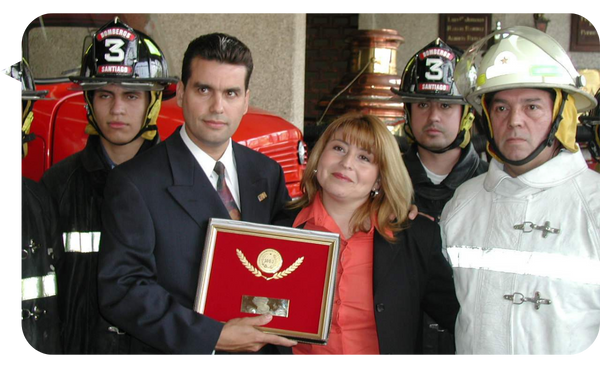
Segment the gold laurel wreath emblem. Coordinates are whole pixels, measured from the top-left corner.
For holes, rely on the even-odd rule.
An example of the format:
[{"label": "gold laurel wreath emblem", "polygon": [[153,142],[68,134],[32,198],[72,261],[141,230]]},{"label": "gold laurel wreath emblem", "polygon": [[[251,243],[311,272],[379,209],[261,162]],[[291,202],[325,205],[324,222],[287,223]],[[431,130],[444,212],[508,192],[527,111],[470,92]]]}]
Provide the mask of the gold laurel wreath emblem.
[{"label": "gold laurel wreath emblem", "polygon": [[242,264],[247,270],[257,277],[261,277],[268,281],[274,279],[281,279],[287,276],[293,272],[303,263],[304,257],[299,258],[289,267],[283,271],[275,273],[272,277],[267,277],[263,275],[261,271],[255,268],[246,258],[242,251],[236,248],[236,253]]}]

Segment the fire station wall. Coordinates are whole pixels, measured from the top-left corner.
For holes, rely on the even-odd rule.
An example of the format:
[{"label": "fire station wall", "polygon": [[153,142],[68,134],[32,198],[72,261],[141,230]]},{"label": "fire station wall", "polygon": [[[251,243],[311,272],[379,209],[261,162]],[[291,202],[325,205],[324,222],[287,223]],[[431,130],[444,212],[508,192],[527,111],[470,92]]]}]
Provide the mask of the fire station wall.
[{"label": "fire station wall", "polygon": [[[439,14],[359,14],[359,29],[395,29],[406,41],[398,48],[397,65],[399,73],[403,71],[406,64],[413,54],[438,37]],[[571,28],[571,14],[543,14],[550,20],[546,33],[556,39],[569,54],[577,69],[600,69],[600,52],[577,52],[569,51]],[[492,27],[494,28],[498,20],[503,28],[519,25],[534,27],[533,14],[492,14]],[[589,13],[587,18],[585,12],[577,12],[582,16],[593,22],[598,18]],[[599,30],[600,24],[594,24],[595,28]]]},{"label": "fire station wall", "polygon": [[159,45],[168,44],[169,51],[167,56],[171,73],[181,76],[181,70],[183,55],[190,41],[203,34],[215,32],[226,33],[236,37],[246,44],[252,52],[254,61],[254,69],[250,84],[250,105],[270,111],[286,119],[302,130],[304,110],[304,79],[305,57],[306,21],[305,14],[153,14],[150,19],[165,37],[157,36],[156,41]]}]

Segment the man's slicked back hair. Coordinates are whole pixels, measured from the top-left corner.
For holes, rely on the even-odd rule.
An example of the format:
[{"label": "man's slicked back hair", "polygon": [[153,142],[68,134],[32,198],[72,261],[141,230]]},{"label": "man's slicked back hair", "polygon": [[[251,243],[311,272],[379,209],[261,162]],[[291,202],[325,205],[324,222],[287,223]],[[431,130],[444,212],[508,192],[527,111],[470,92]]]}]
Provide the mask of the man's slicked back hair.
[{"label": "man's slicked back hair", "polygon": [[253,62],[251,53],[249,49],[243,42],[232,36],[221,33],[212,33],[198,37],[190,43],[184,55],[181,79],[185,86],[191,75],[191,63],[197,57],[207,60],[236,65],[242,65],[246,67],[245,89],[248,90],[250,78],[253,70]]}]

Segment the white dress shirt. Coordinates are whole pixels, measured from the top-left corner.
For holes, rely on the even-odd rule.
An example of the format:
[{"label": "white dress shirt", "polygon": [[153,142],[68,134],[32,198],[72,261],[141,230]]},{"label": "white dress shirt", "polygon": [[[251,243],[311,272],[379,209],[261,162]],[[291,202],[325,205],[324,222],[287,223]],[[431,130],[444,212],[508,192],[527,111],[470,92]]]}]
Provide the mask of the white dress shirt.
[{"label": "white dress shirt", "polygon": [[[216,191],[218,176],[214,170],[215,165],[217,161],[201,149],[192,141],[188,135],[184,125],[180,130],[180,134],[183,141],[197,161]],[[219,160],[225,166],[225,177],[226,183],[240,211],[242,211],[240,203],[239,184],[235,160],[232,147],[232,140],[229,139],[228,145],[225,151]]]}]

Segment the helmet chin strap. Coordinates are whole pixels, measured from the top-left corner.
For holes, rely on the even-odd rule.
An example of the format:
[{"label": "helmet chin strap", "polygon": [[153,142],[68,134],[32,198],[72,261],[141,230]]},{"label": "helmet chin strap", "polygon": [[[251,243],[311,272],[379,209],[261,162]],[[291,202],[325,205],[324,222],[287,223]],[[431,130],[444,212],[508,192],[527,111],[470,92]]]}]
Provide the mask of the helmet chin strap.
[{"label": "helmet chin strap", "polygon": [[459,147],[464,138],[466,132],[464,130],[459,132],[455,140],[451,144],[444,148],[436,150],[436,149],[429,148],[421,144],[415,139],[415,141],[419,147],[423,147],[422,148],[435,154],[441,154],[453,149]]},{"label": "helmet chin strap", "polygon": [[[98,125],[95,119],[92,104],[89,98],[88,92],[84,92],[86,102],[86,106],[88,122],[94,129],[96,133],[108,142],[113,145],[118,146],[125,146],[135,141],[145,133],[151,131],[157,131],[158,129],[155,124],[150,124],[152,118],[149,116],[152,106],[148,106],[148,113],[146,117],[145,125],[140,130],[130,141],[123,143],[117,143],[112,141],[106,137]],[[157,98],[159,101],[161,97],[160,93]]]},{"label": "helmet chin strap", "polygon": [[[551,129],[546,139],[540,143],[540,145],[529,155],[523,159],[514,161],[506,158],[498,148],[488,129],[486,129],[486,134],[488,139],[488,143],[492,149],[494,154],[505,163],[515,166],[521,166],[530,162],[538,156],[545,148],[553,145],[556,139],[555,135],[558,129],[560,123],[563,119],[563,112],[568,96],[566,92],[561,90],[562,96],[562,101],[557,115],[552,124]],[[486,112],[485,116],[489,121],[489,117]],[[485,108],[487,112],[487,106]],[[490,125],[488,121],[488,126]]]},{"label": "helmet chin strap", "polygon": [[110,143],[117,146],[124,146],[129,144],[133,142],[143,135],[145,132],[150,131],[156,131],[158,126],[154,125],[147,125],[147,126],[143,128],[137,133],[135,137],[130,140],[129,142],[123,143],[115,143],[106,138],[103,134],[99,132],[100,135]]},{"label": "helmet chin strap", "polygon": [[22,158],[26,157],[28,151],[28,147],[27,143],[33,141],[36,137],[34,133],[30,132],[33,119],[34,119],[34,114],[32,110],[32,101],[27,101],[27,105],[23,115],[22,132]]}]

